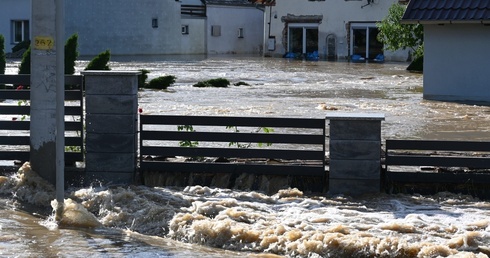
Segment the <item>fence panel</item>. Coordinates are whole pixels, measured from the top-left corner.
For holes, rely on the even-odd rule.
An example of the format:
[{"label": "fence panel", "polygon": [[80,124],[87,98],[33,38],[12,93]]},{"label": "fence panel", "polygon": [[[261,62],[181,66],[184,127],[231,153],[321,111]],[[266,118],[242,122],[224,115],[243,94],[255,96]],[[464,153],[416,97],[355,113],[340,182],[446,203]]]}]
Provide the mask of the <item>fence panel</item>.
[{"label": "fence panel", "polygon": [[[30,83],[30,75],[0,75],[0,84],[6,85],[5,89],[0,89],[0,160],[14,160],[25,161],[29,160],[30,152],[30,123],[29,119],[30,111],[30,90],[27,88]],[[70,163],[84,160],[83,109],[83,77],[78,75],[67,75],[64,82],[71,88],[65,91],[65,162]],[[22,87],[17,86],[22,85]]]},{"label": "fence panel", "polygon": [[305,176],[325,176],[325,119],[238,117],[186,116],[140,115],[140,169],[144,171],[230,173],[244,173]]}]

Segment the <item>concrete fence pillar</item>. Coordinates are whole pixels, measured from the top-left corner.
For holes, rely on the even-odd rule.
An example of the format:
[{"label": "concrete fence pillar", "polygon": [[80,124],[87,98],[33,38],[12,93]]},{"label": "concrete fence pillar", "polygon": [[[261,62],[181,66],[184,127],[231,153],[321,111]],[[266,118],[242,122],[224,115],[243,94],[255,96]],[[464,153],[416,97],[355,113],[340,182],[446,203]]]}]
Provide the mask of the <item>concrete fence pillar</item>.
[{"label": "concrete fence pillar", "polygon": [[368,193],[379,193],[381,186],[381,123],[384,119],[384,114],[336,113],[329,113],[326,117],[330,122],[329,128],[330,132],[329,155],[330,155],[329,174],[329,194],[344,194],[353,196]]},{"label": "concrete fence pillar", "polygon": [[84,71],[86,102],[86,162],[85,172],[88,182],[98,180],[106,184],[128,184],[133,182],[137,166],[137,154],[138,142],[137,138],[138,76],[141,72],[133,71]]}]

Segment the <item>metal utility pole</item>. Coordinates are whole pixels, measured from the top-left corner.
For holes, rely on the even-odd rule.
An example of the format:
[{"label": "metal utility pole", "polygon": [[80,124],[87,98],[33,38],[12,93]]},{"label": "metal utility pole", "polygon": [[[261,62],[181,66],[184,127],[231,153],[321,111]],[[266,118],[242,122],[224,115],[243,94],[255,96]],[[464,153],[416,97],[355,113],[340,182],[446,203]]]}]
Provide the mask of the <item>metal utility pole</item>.
[{"label": "metal utility pole", "polygon": [[57,201],[62,204],[64,199],[63,194],[59,189],[64,189],[64,67],[64,7],[63,0],[33,0],[32,5],[32,32],[31,55],[31,113],[30,132],[31,146],[30,160],[32,169],[49,182],[57,185]]}]

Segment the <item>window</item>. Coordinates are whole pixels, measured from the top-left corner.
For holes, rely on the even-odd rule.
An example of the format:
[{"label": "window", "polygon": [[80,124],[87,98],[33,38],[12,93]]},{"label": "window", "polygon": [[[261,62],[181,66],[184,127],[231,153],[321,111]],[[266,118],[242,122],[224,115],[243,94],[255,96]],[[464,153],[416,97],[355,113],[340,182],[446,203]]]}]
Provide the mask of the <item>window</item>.
[{"label": "window", "polygon": [[152,28],[158,28],[158,19],[157,18],[153,18],[152,21]]},{"label": "window", "polygon": [[11,23],[12,43],[19,43],[23,41],[31,39],[30,38],[30,34],[29,21],[27,20],[12,20]]},{"label": "window", "polygon": [[238,38],[243,38],[244,36],[243,32],[243,28],[238,28]]},{"label": "window", "polygon": [[186,35],[189,34],[189,26],[187,25],[182,25],[181,30],[182,34]]},{"label": "window", "polygon": [[383,54],[383,49],[384,47],[382,43],[378,41],[377,36],[379,31],[375,23],[352,23],[350,30],[350,52],[351,56],[356,55],[362,58],[367,59],[375,59],[379,54]]},{"label": "window", "polygon": [[221,26],[217,25],[213,25],[212,27],[211,25],[211,35],[216,37],[221,36]]},{"label": "window", "polygon": [[288,31],[288,52],[294,53],[299,55],[304,54],[312,53],[318,51],[318,45],[319,39],[318,34],[318,23],[290,23]]}]

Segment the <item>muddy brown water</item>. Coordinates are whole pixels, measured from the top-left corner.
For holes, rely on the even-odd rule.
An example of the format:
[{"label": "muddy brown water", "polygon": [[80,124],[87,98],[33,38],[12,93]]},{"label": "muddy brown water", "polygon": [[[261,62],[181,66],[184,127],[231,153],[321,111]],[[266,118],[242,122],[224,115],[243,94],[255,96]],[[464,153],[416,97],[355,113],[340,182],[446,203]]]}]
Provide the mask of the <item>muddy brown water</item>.
[{"label": "muddy brown water", "polygon": [[[65,204],[77,226],[58,227],[50,214],[51,202],[54,198],[53,187],[29,173],[27,167],[21,171],[0,179],[0,257],[164,257],[285,257],[488,257],[490,253],[490,203],[468,196],[446,193],[431,196],[379,194],[354,198],[345,196],[312,195],[293,189],[285,189],[271,195],[260,192],[197,186],[183,188],[134,186],[102,188],[95,183],[92,187],[67,189]],[[139,93],[140,108],[147,114],[169,114],[308,117],[323,118],[328,111],[385,113],[386,119],[382,126],[382,138],[489,140],[490,107],[422,100],[421,90],[423,76],[405,72],[406,63],[360,64],[337,62],[308,62],[292,60],[233,56],[217,56],[208,58],[186,57],[113,57],[112,70],[127,70],[148,69],[150,78],[168,74],[177,76],[177,83],[165,91],[144,90]],[[233,82],[244,81],[251,85],[221,89],[191,87],[197,81],[224,76]],[[88,217],[93,216],[101,226],[93,229],[81,228]],[[6,73],[13,73],[17,63],[10,62]],[[77,71],[81,70],[88,61],[79,61]]]}]

